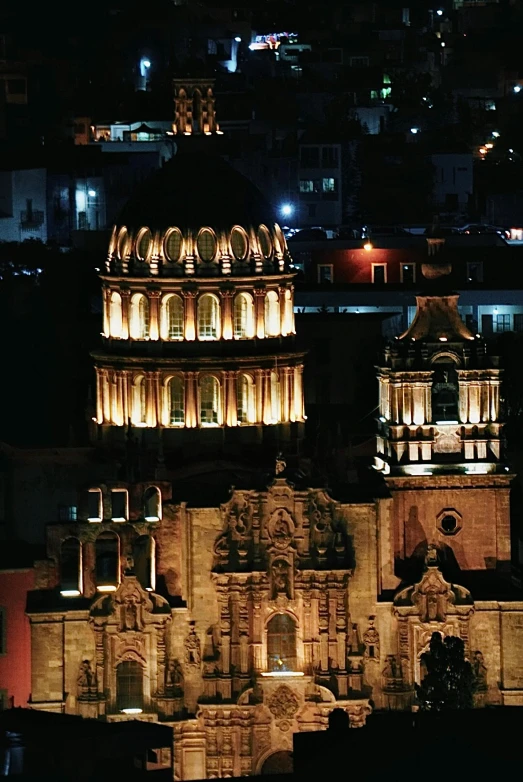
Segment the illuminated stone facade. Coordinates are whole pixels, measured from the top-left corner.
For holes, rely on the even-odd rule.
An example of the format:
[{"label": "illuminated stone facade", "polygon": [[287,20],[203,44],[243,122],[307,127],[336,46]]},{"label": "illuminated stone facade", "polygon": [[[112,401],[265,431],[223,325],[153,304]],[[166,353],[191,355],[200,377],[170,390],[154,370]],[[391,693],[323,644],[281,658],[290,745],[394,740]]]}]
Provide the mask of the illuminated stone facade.
[{"label": "illuminated stone facade", "polygon": [[[293,291],[285,242],[265,207],[248,207],[245,190],[235,204],[235,178],[225,213],[213,218],[207,198],[187,212],[182,201],[203,182],[188,161],[177,161],[178,182],[197,182],[174,203],[163,177],[133,200],[114,230],[102,279],[104,295],[104,344],[95,355],[97,378],[96,442],[101,450],[125,461],[140,434],[145,452],[161,433],[165,448],[152,470],[135,458],[125,476],[78,486],[78,520],[48,527],[48,559],[38,564],[37,589],[28,600],[32,639],[32,707],[112,720],[139,718],[173,725],[176,779],[194,779],[259,774],[272,754],[292,751],[292,732],[324,729],[331,709],[344,708],[354,728],[363,725],[371,708],[410,709],[422,674],[420,659],[434,631],[461,636],[478,678],[476,704],[523,704],[523,602],[510,581],[509,475],[500,454],[499,368],[460,320],[455,295],[420,295],[414,325],[387,350],[379,369],[380,399],[377,467],[389,490],[367,500],[341,501],[278,458],[270,475],[254,469],[225,502],[205,503],[205,489],[218,465],[183,470],[189,431],[205,446],[208,432],[244,432],[260,444],[266,431],[279,433],[278,445],[299,438],[303,418],[302,355],[293,349]],[[224,186],[226,176],[220,164],[214,179]],[[189,504],[190,484],[198,488]]]}]

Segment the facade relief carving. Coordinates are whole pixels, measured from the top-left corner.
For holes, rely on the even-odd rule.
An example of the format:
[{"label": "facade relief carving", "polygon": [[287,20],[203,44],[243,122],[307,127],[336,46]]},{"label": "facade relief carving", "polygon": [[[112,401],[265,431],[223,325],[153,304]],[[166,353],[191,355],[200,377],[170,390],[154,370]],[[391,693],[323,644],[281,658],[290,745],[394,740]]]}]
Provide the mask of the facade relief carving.
[{"label": "facade relief carving", "polygon": [[273,512],[268,523],[268,531],[271,542],[275,549],[282,551],[288,548],[293,540],[294,528],[294,524],[290,514],[285,509],[281,508]]},{"label": "facade relief carving", "polygon": [[96,672],[91,665],[91,661],[86,659],[82,661],[77,679],[77,694],[79,700],[92,700],[98,698],[98,690]]},{"label": "facade relief carving", "polygon": [[371,615],[369,618],[369,624],[367,629],[363,635],[364,651],[364,663],[378,663],[380,659],[380,639],[379,634],[374,625],[375,617]]},{"label": "facade relief carving", "polygon": [[474,652],[472,663],[475,676],[477,692],[484,692],[488,689],[487,678],[487,674],[488,670],[484,660],[483,654],[478,650]]},{"label": "facade relief carving", "polygon": [[183,696],[184,684],[184,679],[183,670],[179,660],[175,658],[169,661],[165,673],[165,694],[172,697],[179,697]]},{"label": "facade relief carving", "polygon": [[195,626],[195,622],[191,620],[189,633],[186,638],[184,643],[185,655],[185,665],[192,669],[199,669],[201,665],[201,644],[200,639],[196,633]]},{"label": "facade relief carving", "polygon": [[299,699],[290,687],[286,685],[280,685],[269,698],[267,705],[270,711],[277,720],[292,720],[299,709]]}]

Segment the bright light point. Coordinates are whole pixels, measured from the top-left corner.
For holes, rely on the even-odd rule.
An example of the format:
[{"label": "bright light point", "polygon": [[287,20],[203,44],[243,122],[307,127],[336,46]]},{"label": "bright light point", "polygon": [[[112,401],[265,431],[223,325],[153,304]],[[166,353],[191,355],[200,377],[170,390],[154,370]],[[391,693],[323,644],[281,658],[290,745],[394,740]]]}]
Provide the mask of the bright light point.
[{"label": "bright light point", "polygon": [[500,137],[500,133],[496,131],[493,131],[491,135],[495,138],[499,138]]},{"label": "bright light point", "polygon": [[443,14],[443,10],[439,9],[436,12],[438,16],[442,16]]},{"label": "bright light point", "polygon": [[485,148],[487,149],[491,149],[495,146],[491,143],[487,143],[486,145],[485,143]]},{"label": "bright light point", "polygon": [[79,590],[74,589],[72,590],[61,590],[59,594],[63,597],[77,597],[81,594]]},{"label": "bright light point", "polygon": [[143,518],[145,518],[145,521],[152,522],[159,521],[159,517],[157,516],[147,516]]},{"label": "bright light point", "polygon": [[153,588],[151,587],[146,587],[146,591],[151,592],[153,592]]},{"label": "bright light point", "polygon": [[300,677],[304,676],[304,672],[282,671],[273,671],[271,672],[262,672],[261,676],[270,678],[271,677],[279,678],[286,677]]},{"label": "bright light point", "polygon": [[251,50],[251,51],[256,49],[256,48],[255,44],[250,44],[248,48]]},{"label": "bright light point", "polygon": [[483,155],[487,154],[487,150],[486,147],[481,147],[479,148],[479,152],[482,156]]},{"label": "bright light point", "polygon": [[144,711],[140,708],[129,708],[125,709],[122,709],[121,712],[127,715],[138,714],[140,714]]},{"label": "bright light point", "polygon": [[411,133],[415,135],[415,134],[419,133],[419,128],[417,127],[411,127],[410,130]]},{"label": "bright light point", "polygon": [[379,418],[380,422],[385,423],[387,419],[383,416],[380,416]]},{"label": "bright light point", "polygon": [[115,592],[117,588],[115,585],[101,585],[97,587],[97,591],[102,592]]},{"label": "bright light point", "polygon": [[235,42],[240,43],[242,39],[240,38],[242,37],[237,36],[234,38]]},{"label": "bright light point", "polygon": [[441,42],[441,47],[445,47],[446,46],[445,42]]},{"label": "bright light point", "polygon": [[445,336],[440,336],[439,339],[439,341],[445,342],[447,341],[447,337]]},{"label": "bright light point", "polygon": [[290,216],[293,212],[294,211],[292,205],[288,204],[283,204],[281,207],[281,212],[282,216],[286,217]]},{"label": "bright light point", "polygon": [[95,197],[97,194],[95,190],[91,189],[88,190],[88,195],[91,197]]},{"label": "bright light point", "polygon": [[508,151],[508,152],[512,154],[514,151],[511,147]]},{"label": "bright light point", "polygon": [[521,86],[519,85],[515,85],[513,89],[513,92],[517,94],[518,93],[521,91]]},{"label": "bright light point", "polygon": [[150,68],[151,64],[151,63],[148,59],[144,59],[142,62],[143,66],[146,68]]},{"label": "bright light point", "polygon": [[373,248],[373,246],[371,242],[366,242],[363,247],[364,247],[364,250],[368,252],[372,250]]}]

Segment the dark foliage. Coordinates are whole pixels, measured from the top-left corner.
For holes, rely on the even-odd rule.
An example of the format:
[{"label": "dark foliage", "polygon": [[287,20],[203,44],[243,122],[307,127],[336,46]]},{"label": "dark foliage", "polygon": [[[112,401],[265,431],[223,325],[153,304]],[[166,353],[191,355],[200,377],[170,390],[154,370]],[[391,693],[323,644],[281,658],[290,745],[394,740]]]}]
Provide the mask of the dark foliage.
[{"label": "dark foliage", "polygon": [[421,658],[421,666],[426,672],[421,684],[416,686],[416,692],[422,710],[435,712],[448,710],[472,708],[475,688],[475,678],[471,663],[465,659],[463,642],[459,637],[448,636],[443,640],[440,633],[434,632],[431,638],[429,651],[423,654]]}]

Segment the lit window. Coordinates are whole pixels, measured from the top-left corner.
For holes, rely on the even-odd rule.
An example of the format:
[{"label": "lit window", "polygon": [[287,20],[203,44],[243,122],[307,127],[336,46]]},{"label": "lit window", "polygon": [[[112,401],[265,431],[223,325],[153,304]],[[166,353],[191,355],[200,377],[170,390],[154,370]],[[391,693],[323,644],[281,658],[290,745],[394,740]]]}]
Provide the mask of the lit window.
[{"label": "lit window", "polygon": [[104,532],[96,538],[95,549],[95,573],[96,583],[98,591],[115,591],[119,581],[119,539],[116,534],[109,532]]},{"label": "lit window", "polygon": [[218,425],[221,419],[220,412],[220,386],[218,380],[212,376],[206,376],[200,380],[200,422],[202,426],[209,426]]},{"label": "lit window", "polygon": [[77,521],[78,515],[78,510],[76,505],[72,506],[60,505],[58,507],[58,517],[59,521],[63,522],[70,521]]},{"label": "lit window", "polygon": [[142,535],[133,543],[133,570],[135,575],[142,587],[147,591],[154,591],[156,585],[155,560],[155,540],[149,535]]},{"label": "lit window", "polygon": [[268,671],[287,671],[291,672],[297,670],[296,637],[296,626],[295,622],[291,616],[287,614],[276,614],[269,622],[267,626],[267,647]]},{"label": "lit window", "polygon": [[280,334],[280,312],[279,297],[277,292],[273,290],[266,292],[265,301],[265,336],[276,336]]},{"label": "lit window", "polygon": [[136,255],[140,261],[145,261],[149,260],[152,248],[152,240],[151,231],[147,228],[141,231],[138,237],[136,244]]},{"label": "lit window", "polygon": [[322,191],[324,192],[333,193],[337,192],[337,180],[332,177],[324,177],[322,180]]},{"label": "lit window", "polygon": [[200,232],[197,239],[197,247],[199,256],[202,261],[209,262],[213,260],[216,254],[217,245],[215,236],[211,230],[207,228],[203,228]]},{"label": "lit window", "polygon": [[241,261],[244,260],[247,254],[248,247],[247,238],[244,231],[236,226],[232,231],[231,236],[231,246],[233,254],[236,259]]},{"label": "lit window", "polygon": [[238,377],[237,388],[237,419],[239,423],[254,423],[256,420],[255,397],[255,387],[253,379],[249,374],[242,374]]},{"label": "lit window", "polygon": [[278,423],[281,419],[281,400],[280,383],[278,373],[273,371],[270,376],[270,392],[271,414],[272,423]]},{"label": "lit window", "polygon": [[176,262],[180,259],[182,247],[182,236],[180,231],[176,228],[175,228],[168,232],[164,241],[164,253],[167,260],[171,262]]},{"label": "lit window", "polygon": [[146,405],[146,380],[144,376],[138,376],[135,380],[133,386],[133,417],[132,422],[136,425],[142,426],[146,425],[147,406]]},{"label": "lit window", "polygon": [[235,339],[250,338],[254,337],[254,306],[252,297],[249,293],[243,292],[234,297],[234,335]]},{"label": "lit window", "polygon": [[132,339],[149,339],[149,334],[150,317],[149,308],[149,304],[148,300],[144,294],[138,293],[133,295],[131,299],[130,316],[130,335]]},{"label": "lit window", "polygon": [[156,486],[151,486],[144,492],[144,517],[146,521],[160,521],[162,514],[161,495],[159,490]]},{"label": "lit window", "polygon": [[122,712],[137,713],[141,712],[143,708],[143,670],[142,666],[138,661],[132,660],[126,660],[118,664],[116,670],[117,709]]},{"label": "lit window", "polygon": [[163,299],[162,303],[161,326],[161,334],[163,339],[172,340],[182,340],[184,335],[184,309],[182,299],[177,295],[173,294]]},{"label": "lit window", "polygon": [[81,550],[81,545],[78,539],[74,538],[68,538],[62,542],[60,552],[60,592],[63,597],[75,597],[81,595],[82,591]]},{"label": "lit window", "polygon": [[128,516],[128,494],[126,489],[116,489],[111,491],[111,520],[119,522],[127,520]]},{"label": "lit window", "polygon": [[271,238],[270,234],[266,226],[261,225],[258,230],[258,238],[261,251],[262,255],[267,259],[271,256],[273,247]]},{"label": "lit window", "polygon": [[101,488],[89,489],[87,498],[88,502],[88,521],[95,522],[100,522],[103,517],[102,495]]},{"label": "lit window", "polygon": [[185,421],[184,396],[184,380],[180,377],[173,377],[168,382],[169,419],[169,424],[172,426],[177,426],[184,425]]},{"label": "lit window", "polygon": [[319,192],[320,189],[319,180],[312,180],[309,179],[305,180],[299,180],[299,191],[302,193],[312,193]]},{"label": "lit window", "polygon": [[122,334],[122,305],[120,293],[113,291],[110,298],[110,322],[109,326],[110,336],[114,338],[121,338]]},{"label": "lit window", "polygon": [[214,340],[219,338],[219,331],[220,309],[218,300],[213,294],[205,294],[198,299],[198,338],[201,340]]},{"label": "lit window", "polygon": [[494,331],[500,333],[510,331],[511,327],[511,318],[510,314],[496,314],[494,318]]}]

